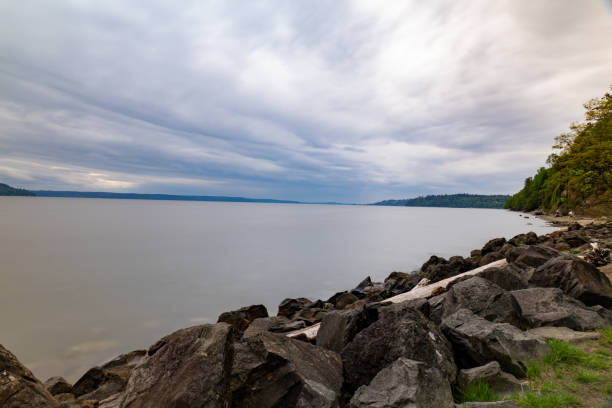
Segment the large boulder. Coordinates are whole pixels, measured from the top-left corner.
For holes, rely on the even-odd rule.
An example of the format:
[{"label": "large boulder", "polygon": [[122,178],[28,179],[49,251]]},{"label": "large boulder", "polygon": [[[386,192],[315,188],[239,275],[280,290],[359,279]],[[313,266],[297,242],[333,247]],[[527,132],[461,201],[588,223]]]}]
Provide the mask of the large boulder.
[{"label": "large boulder", "polygon": [[509,291],[528,288],[528,280],[524,275],[522,270],[517,267],[513,264],[510,264],[503,267],[494,267],[488,268],[478,274],[474,275],[488,280],[494,283],[503,289]]},{"label": "large boulder", "polygon": [[519,377],[526,377],[526,368],[530,361],[540,359],[546,354],[550,352],[548,345],[539,338],[524,332],[512,325],[505,323],[493,323],[476,315],[467,309],[461,309],[453,314],[443,319],[441,326],[443,332],[453,345],[456,360],[460,367],[467,368],[483,365],[491,361],[498,361],[503,370]]},{"label": "large boulder", "polygon": [[278,311],[277,315],[286,317],[290,319],[307,305],[311,303],[310,299],[304,298],[286,298],[280,303],[278,307]]},{"label": "large boulder", "polygon": [[591,340],[597,340],[603,337],[601,333],[593,331],[586,332],[576,331],[566,327],[539,327],[529,331],[529,333],[547,340],[551,339],[564,341],[571,344],[575,344]]},{"label": "large boulder", "polygon": [[366,306],[356,309],[341,311],[332,311],[325,316],[317,333],[316,344],[326,349],[341,353],[344,347],[352,341],[356,334],[378,319],[378,309],[374,307]]},{"label": "large boulder", "polygon": [[522,245],[534,245],[538,243],[538,237],[536,233],[534,232],[528,232],[530,233],[523,234],[519,234],[514,237],[508,241],[511,245],[517,246]]},{"label": "large boulder", "polygon": [[404,358],[399,358],[390,365],[379,372],[368,385],[361,386],[355,393],[350,402],[350,408],[403,408],[407,407],[420,408],[434,407],[439,408],[454,408],[453,398],[450,385],[444,372],[437,368],[431,367],[424,363]]},{"label": "large boulder", "polygon": [[9,350],[0,345],[0,407],[5,408],[54,408],[58,406],[58,402],[53,397],[41,382],[24,366],[19,361]]},{"label": "large boulder", "polygon": [[414,288],[424,277],[424,273],[420,271],[416,271],[411,273],[393,272],[384,280],[384,290],[381,294],[381,297],[386,298],[394,296],[408,291]]},{"label": "large boulder", "polygon": [[268,313],[266,307],[261,304],[239,308],[241,309],[222,313],[218,318],[218,323],[222,322],[230,324],[235,328],[234,333],[239,335],[243,333],[254,320],[258,318],[264,318],[268,317]]},{"label": "large boulder", "polygon": [[496,238],[489,241],[482,247],[481,252],[481,256],[483,256],[489,253],[496,252],[500,250],[506,242],[506,238]]},{"label": "large boulder", "polygon": [[230,381],[233,407],[259,407],[263,408],[282,407],[313,407],[328,408],[337,407],[342,383],[342,361],[337,353],[277,334],[262,332],[236,343]]},{"label": "large boulder", "polygon": [[608,322],[595,311],[588,308],[579,301],[566,295],[559,288],[540,288],[539,287],[514,291],[510,292],[511,296],[515,299],[519,306],[520,312],[528,327],[533,328],[544,326],[558,326],[567,327],[575,330],[582,331],[594,330],[606,326]]},{"label": "large boulder", "polygon": [[536,268],[551,259],[561,255],[561,252],[544,245],[529,245],[531,246],[522,245],[511,249],[506,256],[508,263],[514,263],[521,268],[525,268],[532,267]]},{"label": "large boulder", "polygon": [[230,375],[232,359],[232,327],[224,322],[213,325],[201,325],[180,330],[161,339],[148,350],[148,355],[134,370],[129,380],[122,405],[123,408],[166,407],[171,408],[194,407],[220,407],[229,406],[231,399],[228,379]]},{"label": "large boulder", "polygon": [[446,261],[442,258],[437,258],[436,263],[428,265],[426,270],[423,269],[425,277],[432,283],[434,283],[447,278],[452,277],[475,268],[479,266],[470,259],[459,256],[455,256]]},{"label": "large boulder", "polygon": [[521,328],[525,327],[517,302],[510,294],[489,280],[476,276],[452,284],[448,290],[444,299],[443,310],[443,316],[447,316],[463,308],[467,308],[479,316],[493,322],[508,323]]},{"label": "large boulder", "polygon": [[607,308],[612,308],[612,287],[608,278],[594,266],[578,258],[569,255],[565,255],[551,259],[538,267],[529,279],[530,285],[545,287],[554,287],[562,289],[566,294],[575,298],[587,305],[601,305]]},{"label": "large boulder", "polygon": [[489,385],[492,390],[498,395],[507,396],[521,390],[521,382],[513,375],[502,371],[500,364],[496,361],[492,361],[482,366],[460,370],[457,379],[457,387],[463,392],[467,390],[471,386],[479,382],[483,382]]},{"label": "large boulder", "polygon": [[55,376],[48,379],[44,382],[44,385],[51,394],[52,395],[56,395],[66,393],[70,393],[72,386],[67,380],[60,376]]},{"label": "large boulder", "polygon": [[435,324],[428,319],[420,312],[408,306],[400,304],[379,308],[379,319],[355,335],[352,341],[343,348],[342,352],[345,386],[348,392],[353,392],[360,386],[369,384],[379,371],[401,357],[424,362],[430,366],[442,369],[450,383],[454,382],[456,374],[456,369],[450,344]]}]

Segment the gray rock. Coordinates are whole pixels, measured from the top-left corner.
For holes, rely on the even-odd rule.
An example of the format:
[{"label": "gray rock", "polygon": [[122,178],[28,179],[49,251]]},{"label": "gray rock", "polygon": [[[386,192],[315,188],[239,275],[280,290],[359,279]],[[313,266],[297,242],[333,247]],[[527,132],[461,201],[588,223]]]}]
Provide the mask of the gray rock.
[{"label": "gray rock", "polygon": [[0,345],[0,405],[4,408],[54,408],[58,406],[57,402],[45,387],[27,368],[22,365],[12,353]]},{"label": "gray rock", "polygon": [[587,305],[601,305],[607,308],[612,308],[612,287],[608,278],[600,271],[596,267],[589,263],[572,256],[566,255],[551,259],[537,268],[528,282],[532,285],[544,287],[556,287]]},{"label": "gray rock", "polygon": [[439,408],[453,408],[454,404],[450,386],[445,373],[434,367],[430,367],[424,363],[404,358],[400,358],[379,372],[368,385],[361,386],[355,393],[350,402],[350,408],[403,408],[407,407],[422,408],[434,407]]},{"label": "gray rock", "polygon": [[579,301],[564,294],[560,289],[554,288],[531,288],[509,292],[519,305],[520,312],[529,329],[544,326],[561,326],[581,331],[594,330],[606,326],[607,322],[595,311],[588,308]]},{"label": "gray rock", "polygon": [[[243,337],[248,337],[253,335],[264,331],[268,331],[280,333],[292,331],[294,326],[286,317],[280,316],[274,316],[276,317],[259,318],[255,319],[248,327],[244,332]],[[298,323],[302,326],[297,329],[305,327],[304,322]]]},{"label": "gray rock", "polygon": [[496,238],[489,241],[482,247],[481,252],[481,256],[483,256],[489,253],[495,252],[500,250],[506,242],[506,238]]},{"label": "gray rock", "polygon": [[344,347],[352,341],[356,334],[378,319],[378,312],[377,308],[361,307],[363,308],[343,311],[333,311],[327,314],[322,321],[317,335],[316,342],[317,345],[336,352],[341,353]]},{"label": "gray rock", "polygon": [[494,283],[503,289],[508,291],[524,289],[528,287],[528,279],[524,276],[524,272],[513,264],[509,264],[501,268],[495,267],[488,268],[478,274],[474,275],[488,280]]},{"label": "gray rock", "polygon": [[499,251],[494,251],[488,253],[480,258],[479,265],[479,266],[483,266],[501,259],[505,259],[505,255]]},{"label": "gray rock", "polygon": [[286,317],[290,319],[307,305],[311,303],[310,299],[304,298],[296,298],[298,299],[290,298],[286,298],[280,303],[278,307],[278,311],[277,315]]},{"label": "gray rock", "polygon": [[482,381],[488,384],[496,394],[504,396],[510,395],[517,391],[521,391],[521,382],[513,375],[502,371],[498,361],[492,361],[485,365],[473,368],[460,370],[457,379],[457,384],[460,390],[466,390],[477,381]]},{"label": "gray rock", "polygon": [[222,313],[218,318],[217,323],[222,322],[230,324],[234,327],[234,334],[240,336],[256,318],[268,318],[268,313],[266,307],[260,304],[258,305],[253,305],[245,307],[232,311]]},{"label": "gray rock", "polygon": [[337,353],[280,335],[267,332],[263,332],[236,343],[230,381],[233,407],[314,407],[329,408],[336,407],[342,384],[342,365],[340,357]]},{"label": "gray rock", "polygon": [[381,293],[381,297],[386,298],[394,296],[408,291],[415,287],[424,276],[423,272],[418,271],[413,273],[393,272],[384,280],[384,292]]},{"label": "gray rock", "polygon": [[336,309],[342,310],[344,309],[349,305],[359,300],[359,298],[353,294],[346,292],[348,293],[343,293],[336,297],[333,302],[329,301],[334,304]]},{"label": "gray rock", "polygon": [[442,369],[450,383],[454,382],[456,374],[456,369],[450,344],[435,324],[428,319],[420,312],[408,306],[400,304],[379,308],[379,319],[358,333],[342,352],[345,385],[348,391],[352,392],[361,386],[369,384],[379,371],[401,357],[424,362],[430,366]]},{"label": "gray rock", "polygon": [[536,268],[551,259],[560,255],[562,253],[545,245],[535,245],[527,246],[523,245],[518,247],[511,249],[506,257],[508,263],[514,263],[521,268],[532,267]]},{"label": "gray rock", "polygon": [[486,364],[491,361],[498,361],[503,370],[521,378],[526,376],[526,368],[530,361],[540,359],[550,351],[548,345],[539,338],[524,332],[508,323],[493,323],[476,315],[467,309],[461,309],[453,314],[443,319],[441,326],[442,330],[453,346],[457,362],[460,366],[467,368]]},{"label": "gray rock", "polygon": [[63,377],[59,376],[55,376],[48,379],[44,382],[44,385],[51,394],[55,396],[56,395],[64,393],[70,393],[72,385],[67,382]]},{"label": "gray rock", "polygon": [[515,246],[524,245],[533,245],[538,243],[538,238],[537,234],[533,232],[530,232],[526,234],[519,234],[509,240],[509,243]]},{"label": "gray rock", "polygon": [[602,337],[602,334],[598,332],[586,332],[576,331],[566,327],[540,327],[528,331],[530,333],[544,339],[549,339],[562,340],[572,344],[580,343],[589,340],[596,340]]},{"label": "gray rock", "polygon": [[514,298],[507,292],[489,280],[477,276],[466,279],[452,285],[447,291],[443,306],[443,316],[447,316],[465,307],[474,313],[492,322],[509,323],[521,328],[525,327],[518,304]]},{"label": "gray rock", "polygon": [[166,407],[170,408],[191,407],[213,407],[228,406],[231,400],[228,380],[231,368],[232,348],[231,326],[223,322],[213,325],[201,325],[180,330],[163,338],[150,348],[147,356],[133,371],[126,388],[122,408]]}]

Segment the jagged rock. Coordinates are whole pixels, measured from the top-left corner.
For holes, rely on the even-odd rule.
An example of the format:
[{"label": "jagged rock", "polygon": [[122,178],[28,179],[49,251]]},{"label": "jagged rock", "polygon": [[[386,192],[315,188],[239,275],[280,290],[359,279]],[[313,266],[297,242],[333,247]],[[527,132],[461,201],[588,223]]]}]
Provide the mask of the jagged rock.
[{"label": "jagged rock", "polygon": [[416,271],[412,273],[393,272],[384,280],[384,291],[380,296],[384,298],[391,297],[408,291],[414,288],[424,276],[424,272]]},{"label": "jagged rock", "polygon": [[533,232],[530,232],[526,234],[519,234],[514,237],[508,241],[511,245],[517,246],[522,245],[534,245],[538,243],[538,238],[537,234]]},{"label": "jagged rock", "polygon": [[441,368],[445,373],[450,382],[454,382],[456,374],[456,369],[450,344],[442,334],[436,325],[425,317],[422,313],[402,303],[383,307],[379,309],[379,319],[355,335],[354,339],[342,350],[342,358],[344,366],[344,376],[346,389],[351,392],[363,385],[368,385],[378,372],[400,357],[424,362],[431,366]]},{"label": "jagged rock", "polygon": [[366,278],[359,283],[355,289],[363,289],[369,286],[372,286],[373,284],[371,279],[370,276],[367,276]]},{"label": "jagged rock", "polygon": [[306,322],[306,325],[311,325],[315,323],[320,322],[323,318],[328,312],[327,310],[314,308],[306,308],[299,311],[293,318],[296,321],[302,321]]},{"label": "jagged rock", "polygon": [[594,330],[606,326],[607,322],[595,311],[588,308],[579,301],[564,294],[560,289],[554,288],[529,288],[510,292],[511,296],[515,299],[519,306],[520,312],[528,327],[532,328],[544,326],[562,326],[581,331]]},{"label": "jagged rock", "polygon": [[552,339],[565,341],[569,343],[574,344],[590,340],[596,340],[602,337],[601,333],[595,332],[586,332],[576,331],[566,327],[541,327],[530,330],[529,333],[545,339]]},{"label": "jagged rock", "polygon": [[235,344],[235,351],[230,380],[232,397],[232,407],[307,407],[336,408],[342,383],[342,365],[340,357],[337,353],[277,334],[263,332]]},{"label": "jagged rock", "polygon": [[[435,263],[428,265],[426,271],[424,268],[425,277],[432,283],[451,277],[475,268],[479,265],[474,264],[469,258],[463,258],[459,256],[455,256],[446,261],[442,258],[437,258]],[[432,256],[428,262],[430,262],[434,256]],[[427,265],[427,263],[423,266]]]},{"label": "jagged rock", "polygon": [[522,271],[513,264],[509,264],[501,268],[495,267],[488,268],[478,274],[474,275],[488,280],[494,283],[503,289],[508,291],[524,289],[528,287],[528,282],[527,278],[523,276]]},{"label": "jagged rock", "polygon": [[121,407],[121,403],[123,399],[123,395],[119,393],[111,396],[99,402],[98,408],[119,408]]},{"label": "jagged rock", "polygon": [[342,310],[347,306],[359,300],[360,299],[356,296],[350,293],[346,292],[342,293],[341,293],[329,300],[329,302],[334,304],[336,309],[341,310]]},{"label": "jagged rock", "polygon": [[173,408],[188,407],[214,407],[229,406],[231,400],[229,386],[229,381],[232,359],[232,329],[230,325],[223,323],[196,326],[180,330],[161,339],[149,349],[148,355],[133,371],[125,391],[122,408],[146,408],[164,407]]},{"label": "jagged rock", "polygon": [[530,278],[529,283],[536,286],[547,287],[556,287],[587,305],[601,305],[608,308],[612,308],[612,287],[607,277],[594,266],[573,256],[563,255],[550,260],[538,267]]},{"label": "jagged rock", "polygon": [[93,367],[86,372],[73,386],[70,392],[77,397],[87,394],[92,392],[106,381],[106,376],[104,370],[100,367]]},{"label": "jagged rock", "polygon": [[447,293],[444,293],[431,297],[427,299],[428,303],[429,314],[426,316],[434,322],[439,325],[441,322],[444,312],[444,304],[446,297]]},{"label": "jagged rock", "polygon": [[368,385],[361,386],[355,393],[350,402],[350,408],[403,408],[407,407],[422,408],[434,407],[439,408],[455,408],[449,382],[444,372],[437,368],[428,366],[424,363],[404,358],[399,358],[390,365],[379,372]]},{"label": "jagged rock", "polygon": [[278,307],[278,311],[277,315],[286,317],[290,319],[298,312],[311,302],[309,299],[303,298],[299,298],[295,299],[291,298],[286,298],[280,303]]},{"label": "jagged rock", "polygon": [[45,387],[32,373],[32,372],[22,365],[13,354],[0,344],[0,403],[3,408],[54,408],[58,406],[57,402]]},{"label": "jagged rock", "polygon": [[524,245],[511,249],[506,257],[508,263],[516,263],[520,268],[531,267],[536,268],[551,259],[560,255],[560,252],[544,245],[537,245],[525,246]]},{"label": "jagged rock", "polygon": [[506,258],[504,254],[498,251],[494,251],[488,253],[480,258],[479,265],[479,266],[483,266],[501,259],[502,259]]},{"label": "jagged rock", "polygon": [[276,316],[274,317],[260,318],[256,319],[252,322],[244,333],[242,337],[248,337],[263,331],[268,331],[278,333],[285,333],[296,330],[302,329],[306,326],[304,321],[291,321],[283,316]]},{"label": "jagged rock", "polygon": [[482,247],[481,251],[481,255],[483,256],[487,254],[492,252],[499,251],[503,246],[506,242],[506,238],[496,238],[489,241]]},{"label": "jagged rock", "polygon": [[266,307],[260,304],[245,307],[232,311],[222,313],[218,318],[217,322],[220,323],[222,322],[230,324],[235,328],[234,333],[238,335],[242,334],[248,327],[251,322],[258,318],[264,318],[268,317],[268,313]]},{"label": "jagged rock", "polygon": [[44,385],[50,393],[52,395],[56,395],[64,393],[70,393],[72,385],[67,382],[63,377],[59,376],[55,376],[48,379],[44,382]]},{"label": "jagged rock", "polygon": [[503,370],[513,374],[518,377],[525,377],[527,364],[532,360],[539,360],[546,354],[550,352],[550,348],[539,338],[524,332],[508,323],[493,323],[476,315],[467,309],[462,309],[443,319],[441,326],[443,332],[453,345],[456,360],[460,367],[467,368],[485,364],[491,361],[498,361]]},{"label": "jagged rock", "polygon": [[500,365],[497,361],[493,361],[481,366],[473,368],[460,370],[457,379],[457,384],[460,390],[466,391],[472,384],[478,381],[486,382],[496,394],[504,396],[510,395],[517,391],[521,391],[521,382],[513,375],[502,371]]},{"label": "jagged rock", "polygon": [[341,354],[343,349],[355,336],[360,331],[378,319],[378,309],[375,307],[361,307],[363,308],[341,311],[333,311],[326,315],[321,323],[316,339],[316,345]]},{"label": "jagged rock", "polygon": [[517,302],[510,294],[489,280],[477,276],[473,276],[454,284],[448,288],[443,305],[443,317],[451,314],[460,309],[465,308],[470,310],[477,315],[493,322],[508,323],[521,328],[525,327]]},{"label": "jagged rock", "polygon": [[582,231],[568,231],[562,234],[562,239],[572,248],[578,247],[589,242],[589,240]]}]

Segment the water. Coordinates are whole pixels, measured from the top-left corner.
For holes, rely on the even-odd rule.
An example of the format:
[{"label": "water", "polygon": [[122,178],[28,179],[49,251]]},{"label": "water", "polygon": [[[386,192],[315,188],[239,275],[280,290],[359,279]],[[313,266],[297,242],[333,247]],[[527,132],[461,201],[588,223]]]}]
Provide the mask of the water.
[{"label": "water", "polygon": [[414,271],[433,254],[444,256],[467,255],[471,249],[480,248],[488,239],[531,231],[541,234],[554,230],[542,221],[502,210],[229,203],[52,198],[0,197],[0,343],[9,349],[42,380],[53,375],[63,375],[73,382],[87,369],[120,353],[148,346],[164,335],[176,329],[205,322],[214,322],[221,312],[256,303],[264,303],[271,314],[276,314],[278,303],[285,297],[327,298],[337,291],[352,288],[367,275],[382,281],[391,271]]}]

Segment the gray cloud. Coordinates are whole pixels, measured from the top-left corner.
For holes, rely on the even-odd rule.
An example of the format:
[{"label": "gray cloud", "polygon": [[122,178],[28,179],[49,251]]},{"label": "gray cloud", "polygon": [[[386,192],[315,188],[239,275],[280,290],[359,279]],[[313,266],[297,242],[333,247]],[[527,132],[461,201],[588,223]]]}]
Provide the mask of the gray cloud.
[{"label": "gray cloud", "polygon": [[335,2],[143,2],[3,2],[0,8],[0,179],[23,187],[206,194],[227,194],[314,200],[368,201],[431,192],[512,192],[544,162],[554,136],[582,117],[581,103],[604,92],[612,81],[612,7],[604,1],[487,2],[483,1],[386,2],[381,5],[365,1]]}]

